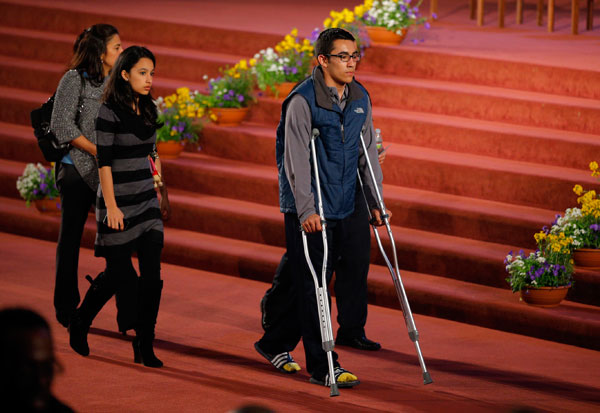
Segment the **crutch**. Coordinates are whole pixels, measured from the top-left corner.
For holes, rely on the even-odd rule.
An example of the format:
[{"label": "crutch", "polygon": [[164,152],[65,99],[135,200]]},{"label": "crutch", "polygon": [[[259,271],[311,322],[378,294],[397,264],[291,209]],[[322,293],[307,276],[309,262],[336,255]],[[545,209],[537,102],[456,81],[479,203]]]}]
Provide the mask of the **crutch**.
[{"label": "crutch", "polygon": [[369,217],[378,246],[389,270],[399,299],[407,328],[409,337],[414,343],[423,375],[424,384],[429,384],[433,382],[427,369],[420,349],[419,340],[419,336],[405,291],[401,278],[399,269],[396,249],[391,227],[389,221],[389,216],[386,212],[385,206],[377,184],[364,140],[362,130],[360,136],[361,143],[364,155],[377,197],[377,202],[381,213],[381,217],[385,224],[392,248],[394,263],[394,267],[392,267],[383,247],[377,228],[374,223],[371,214],[370,207],[365,194],[363,184],[359,170],[357,170],[358,178],[369,215]]},{"label": "crutch", "polygon": [[339,392],[334,373],[332,353],[334,346],[334,342],[330,314],[326,276],[328,249],[326,230],[326,222],[324,218],[316,153],[314,140],[319,136],[319,132],[316,128],[312,130],[310,143],[317,190],[317,196],[319,213],[322,229],[323,249],[322,276],[322,286],[319,287],[318,279],[310,258],[309,253],[307,239],[305,231],[301,228],[305,257],[314,282],[317,303],[323,350],[327,353],[329,372],[330,397],[339,396]]}]

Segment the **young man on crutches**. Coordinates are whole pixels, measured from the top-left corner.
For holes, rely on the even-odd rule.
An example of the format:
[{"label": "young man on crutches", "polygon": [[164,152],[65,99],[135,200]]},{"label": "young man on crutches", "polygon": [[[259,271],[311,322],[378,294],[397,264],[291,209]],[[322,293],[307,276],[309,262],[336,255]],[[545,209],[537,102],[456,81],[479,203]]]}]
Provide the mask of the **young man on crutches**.
[{"label": "young man on crutches", "polygon": [[[319,65],[310,77],[297,86],[283,102],[281,119],[277,131],[277,162],[279,170],[280,207],[284,215],[287,249],[289,256],[294,295],[279,317],[265,329],[265,335],[254,345],[258,351],[282,372],[293,373],[300,369],[289,354],[302,336],[311,383],[331,385],[328,352],[331,356],[334,377],[338,387],[350,387],[360,384],[357,376],[340,367],[335,351],[326,351],[322,336],[314,282],[305,257],[302,233],[306,234],[308,253],[316,273],[320,276],[323,262],[324,248],[321,217],[319,216],[317,183],[314,168],[315,160],[311,154],[311,139],[315,137],[314,142],[329,257],[338,257],[347,245],[352,223],[349,219],[355,207],[356,173],[357,167],[364,178],[366,195],[376,224],[382,224],[372,179],[368,173],[364,156],[369,156],[374,167],[375,180],[380,190],[382,180],[372,123],[370,101],[366,90],[354,78],[356,64],[360,57],[353,36],[343,29],[328,29],[321,33],[315,45],[315,52]],[[335,260],[327,259],[326,282],[330,280]],[[368,154],[363,153],[360,142],[360,134],[363,129]]]}]

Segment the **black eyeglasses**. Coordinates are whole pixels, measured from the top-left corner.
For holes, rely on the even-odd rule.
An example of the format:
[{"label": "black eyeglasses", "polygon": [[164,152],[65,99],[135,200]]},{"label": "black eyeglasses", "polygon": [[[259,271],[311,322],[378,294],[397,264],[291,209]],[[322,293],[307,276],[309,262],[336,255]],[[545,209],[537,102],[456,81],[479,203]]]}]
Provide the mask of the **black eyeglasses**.
[{"label": "black eyeglasses", "polygon": [[327,54],[325,55],[331,57],[333,56],[338,57],[341,61],[345,63],[349,62],[351,58],[356,62],[360,61],[361,57],[360,53],[356,52],[351,55],[346,53],[334,54]]}]

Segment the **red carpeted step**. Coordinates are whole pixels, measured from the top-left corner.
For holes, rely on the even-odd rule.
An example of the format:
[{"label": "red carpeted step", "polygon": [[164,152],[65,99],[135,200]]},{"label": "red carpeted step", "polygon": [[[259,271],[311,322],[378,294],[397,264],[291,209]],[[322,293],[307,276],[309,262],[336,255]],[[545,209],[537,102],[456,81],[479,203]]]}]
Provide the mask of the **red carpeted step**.
[{"label": "red carpeted step", "polygon": [[65,68],[73,55],[73,46],[76,36],[57,32],[43,31],[35,30],[35,27],[23,29],[2,25],[0,28],[0,54],[13,57],[60,64]]},{"label": "red carpeted step", "polygon": [[416,79],[385,75],[373,75],[358,72],[357,77],[368,89],[374,106],[392,107],[401,109],[450,115],[476,119],[480,119],[590,133],[600,134],[600,101],[596,100],[553,95],[524,91],[438,80]]},{"label": "red carpeted step", "polygon": [[495,86],[507,88],[596,99],[600,99],[600,72],[513,61],[501,60],[436,51],[426,50],[404,44],[396,47],[372,47],[368,49],[365,57],[360,63],[358,71],[421,78],[426,78],[465,83]]},{"label": "red carpeted step", "polygon": [[11,124],[11,123],[0,122],[0,159],[11,160],[25,162],[36,162],[47,163],[44,158],[39,148],[31,126]]},{"label": "red carpeted step", "polygon": [[[595,180],[584,171],[512,161],[499,160],[495,158],[400,145],[391,144],[388,149],[387,162],[383,165],[384,183],[393,185],[515,204],[555,210],[563,210],[572,206],[576,199],[572,191],[574,184],[581,184],[587,187],[595,185]],[[179,159],[170,163],[171,167],[165,171],[171,184],[189,190],[211,191],[207,193],[271,204],[268,200],[277,199],[277,191],[269,188],[275,188],[276,172],[274,167],[259,166],[236,161],[218,159],[196,154],[185,154]],[[256,172],[255,178],[271,180],[271,184],[264,182],[254,182],[257,186],[247,187],[248,183],[255,181],[247,172]],[[205,169],[208,176],[201,175]]]},{"label": "red carpeted step", "polygon": [[[416,273],[403,271],[401,275],[412,308],[414,312],[470,323],[496,329],[514,332],[585,347],[598,349],[595,338],[600,330],[597,307],[567,302],[552,310],[526,308],[509,291]],[[167,229],[165,236],[164,262],[175,262],[182,265],[240,277],[269,281],[281,256],[283,249],[187,231]],[[373,266],[369,281],[370,302],[398,308],[395,290],[385,268]],[[22,209],[14,212],[28,218],[20,221],[28,221],[23,227],[35,223],[40,228],[59,225],[57,218],[42,216]],[[7,213],[7,203],[3,202],[0,208],[0,216]],[[91,224],[85,230],[87,237]]]},{"label": "red carpeted step", "polygon": [[382,130],[384,145],[391,142],[469,153],[506,159],[573,168],[586,169],[591,159],[590,154],[598,151],[600,143],[598,135],[521,125],[517,125],[436,114],[420,112],[406,111],[375,106],[373,110],[375,125]]},{"label": "red carpeted step", "polygon": [[23,125],[30,125],[30,112],[34,109],[38,107],[48,99],[52,93],[47,93],[13,88],[0,85],[0,121],[8,123]]},{"label": "red carpeted step", "polygon": [[2,3],[2,12],[0,16],[0,25],[24,29],[32,28],[31,16],[43,16],[43,18],[35,19],[34,28],[41,31],[68,33],[75,37],[85,28],[100,22],[108,23],[117,27],[123,40],[128,44],[150,44],[210,51],[220,53],[224,50],[237,55],[249,55],[249,50],[253,54],[262,49],[277,44],[281,39],[281,35],[277,35],[230,29],[207,27],[156,20],[151,22],[145,19],[131,16],[118,16],[108,10],[104,13],[97,13],[60,8],[8,3]]},{"label": "red carpeted step", "polygon": [[[375,127],[381,128],[385,147],[390,143],[419,146],[527,162],[587,170],[590,159],[590,154],[600,150],[600,141],[597,135],[579,133],[485,121],[469,120],[465,122],[464,118],[418,112],[405,111],[380,107],[374,109]],[[203,153],[221,157],[259,163],[271,163],[274,159],[276,125],[246,123],[236,128],[226,128],[207,123],[200,138]],[[562,154],[557,158],[556,153]]]},{"label": "red carpeted step", "polygon": [[[407,222],[401,219],[403,213],[394,213],[393,230],[402,268],[444,276],[471,282],[508,288],[504,280],[506,276],[502,262],[509,249],[517,251],[519,247],[512,247],[510,238],[504,246],[496,243],[478,241],[434,233],[440,232],[438,228],[432,228],[436,232],[402,228]],[[170,197],[174,213],[169,226],[196,232],[210,233],[218,236],[283,247],[284,243],[284,232],[281,214],[277,207],[260,205],[253,203],[191,193],[172,189]],[[600,292],[600,274],[586,272],[578,274],[576,288],[571,296],[573,300],[599,304],[597,297]],[[374,263],[384,264],[373,238],[371,255]],[[379,230],[387,251],[391,251],[385,231]],[[527,232],[529,246],[534,246],[532,234],[534,230]],[[460,215],[458,211],[446,211],[450,215],[447,220],[454,218],[451,214]],[[460,234],[459,230],[449,233]]]}]

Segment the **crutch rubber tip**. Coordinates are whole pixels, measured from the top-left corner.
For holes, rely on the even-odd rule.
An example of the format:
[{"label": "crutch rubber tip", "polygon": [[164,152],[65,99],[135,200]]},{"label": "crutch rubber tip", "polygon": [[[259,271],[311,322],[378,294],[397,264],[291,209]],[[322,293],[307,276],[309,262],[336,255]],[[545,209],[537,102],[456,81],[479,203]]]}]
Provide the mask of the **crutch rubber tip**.
[{"label": "crutch rubber tip", "polygon": [[433,380],[432,380],[430,375],[429,372],[424,372],[423,375],[424,383],[425,385],[433,383]]},{"label": "crutch rubber tip", "polygon": [[339,392],[338,388],[337,383],[333,383],[335,384],[331,385],[330,397],[332,397],[339,396]]}]

